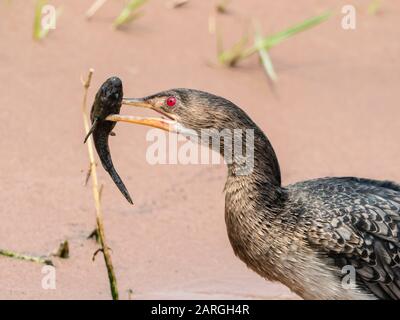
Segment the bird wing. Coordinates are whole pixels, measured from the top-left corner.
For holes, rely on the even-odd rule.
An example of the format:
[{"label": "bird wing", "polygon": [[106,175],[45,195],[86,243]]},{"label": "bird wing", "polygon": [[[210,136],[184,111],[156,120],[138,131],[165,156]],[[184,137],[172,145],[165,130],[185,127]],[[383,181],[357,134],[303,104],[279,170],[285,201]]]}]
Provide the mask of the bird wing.
[{"label": "bird wing", "polygon": [[350,265],[355,268],[358,284],[367,289],[381,299],[400,299],[400,185],[390,182],[347,177],[345,178],[329,178],[313,180],[294,185],[297,193],[303,195],[303,203],[305,214],[310,216],[307,237],[310,245],[331,257],[336,265],[341,268],[346,265]]}]

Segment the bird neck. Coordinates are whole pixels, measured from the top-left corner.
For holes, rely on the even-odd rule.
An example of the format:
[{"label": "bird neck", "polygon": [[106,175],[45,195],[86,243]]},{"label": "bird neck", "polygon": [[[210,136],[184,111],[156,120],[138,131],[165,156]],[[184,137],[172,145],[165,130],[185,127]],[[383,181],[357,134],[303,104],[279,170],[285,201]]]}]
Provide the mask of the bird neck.
[{"label": "bird neck", "polygon": [[[226,201],[227,210],[233,213],[243,214],[244,211],[248,211],[249,207],[269,210],[272,214],[277,212],[283,207],[285,198],[285,193],[283,188],[281,188],[281,175],[278,160],[271,144],[268,139],[256,125],[254,128],[254,140],[253,165],[252,169],[245,174],[241,174],[243,165],[234,157],[232,163],[228,163],[228,175],[225,187]],[[246,150],[244,144],[242,150]]]},{"label": "bird neck", "polygon": [[[238,178],[241,180],[252,181],[255,183],[267,183],[276,188],[281,186],[281,174],[279,164],[274,150],[270,142],[263,132],[256,125],[254,128],[246,129],[241,129],[239,133],[233,134],[233,138],[231,142],[232,147],[228,150],[225,145],[221,146],[221,153],[228,165],[228,175],[232,178]],[[226,155],[224,151],[228,151]]]}]

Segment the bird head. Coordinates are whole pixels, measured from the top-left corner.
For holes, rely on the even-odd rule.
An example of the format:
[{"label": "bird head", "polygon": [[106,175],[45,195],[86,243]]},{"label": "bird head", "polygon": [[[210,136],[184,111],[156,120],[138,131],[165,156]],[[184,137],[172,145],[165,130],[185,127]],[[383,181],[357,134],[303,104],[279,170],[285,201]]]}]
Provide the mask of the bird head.
[{"label": "bird head", "polygon": [[[129,116],[116,114],[108,116],[105,120],[114,121],[120,121],[153,127],[190,136],[194,133],[199,138],[197,141],[208,146],[222,155],[236,175],[240,170],[244,172],[239,174],[247,174],[252,171],[256,157],[261,164],[259,168],[269,167],[276,175],[276,183],[280,184],[280,177],[279,166],[272,148],[268,140],[259,128],[243,110],[227,99],[202,91],[191,89],[172,89],[141,98],[124,98],[121,104],[137,107],[147,108],[158,112],[163,117],[147,117]],[[244,158],[241,150],[246,150]],[[208,134],[204,135],[204,130],[208,130]]]},{"label": "bird head", "polygon": [[145,125],[173,132],[183,132],[188,129],[196,131],[198,133],[204,129],[214,129],[220,131],[226,129],[237,129],[254,128],[255,124],[250,119],[241,109],[227,99],[202,91],[191,89],[171,89],[141,98],[124,98],[122,104],[130,106],[147,108],[155,111],[164,117],[158,118],[148,118],[132,116],[114,115],[109,116],[106,120],[116,121],[120,121]]}]

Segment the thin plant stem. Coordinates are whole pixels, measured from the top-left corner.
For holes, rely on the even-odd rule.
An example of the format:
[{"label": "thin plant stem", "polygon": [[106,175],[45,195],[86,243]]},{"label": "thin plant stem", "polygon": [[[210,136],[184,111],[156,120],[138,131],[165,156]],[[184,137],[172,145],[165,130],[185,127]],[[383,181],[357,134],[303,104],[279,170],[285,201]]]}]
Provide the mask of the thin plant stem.
[{"label": "thin plant stem", "polygon": [[0,255],[21,260],[29,261],[37,263],[49,265],[53,265],[53,263],[50,258],[46,257],[33,256],[19,253],[13,251],[0,249]]}]

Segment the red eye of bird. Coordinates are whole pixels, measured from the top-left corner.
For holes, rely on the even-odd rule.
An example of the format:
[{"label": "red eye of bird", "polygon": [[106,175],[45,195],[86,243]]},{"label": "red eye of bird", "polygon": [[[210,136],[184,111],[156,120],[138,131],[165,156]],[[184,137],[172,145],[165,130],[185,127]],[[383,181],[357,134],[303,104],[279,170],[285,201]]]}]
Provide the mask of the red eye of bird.
[{"label": "red eye of bird", "polygon": [[176,103],[176,98],[172,96],[168,98],[167,98],[166,102],[169,107],[173,107]]}]

